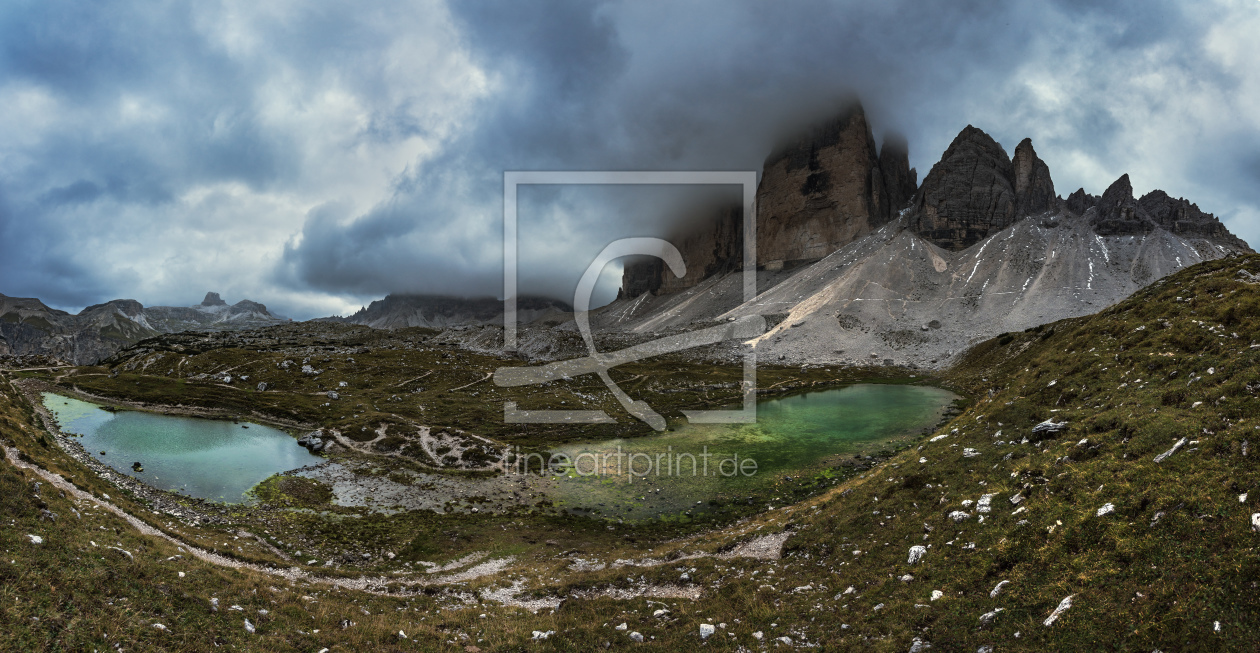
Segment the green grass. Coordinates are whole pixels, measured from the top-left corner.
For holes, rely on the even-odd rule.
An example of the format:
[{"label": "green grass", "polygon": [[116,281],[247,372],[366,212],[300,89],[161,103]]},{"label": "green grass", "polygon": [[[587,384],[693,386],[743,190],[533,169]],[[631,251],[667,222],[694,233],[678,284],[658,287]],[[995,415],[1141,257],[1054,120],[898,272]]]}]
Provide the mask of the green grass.
[{"label": "green grass", "polygon": [[[62,519],[41,523],[29,493],[30,474],[0,465],[0,501],[13,523],[0,530],[5,557],[0,595],[6,650],[90,650],[126,637],[129,650],[207,650],[215,640],[254,650],[459,650],[472,644],[486,651],[636,649],[626,633],[637,630],[661,650],[772,650],[775,636],[817,643],[827,650],[906,651],[915,637],[931,642],[934,650],[1161,650],[1252,650],[1260,623],[1260,561],[1249,515],[1260,510],[1260,398],[1260,286],[1238,282],[1238,269],[1260,272],[1260,255],[1203,263],[1173,275],[1109,310],[982,342],[937,382],[973,398],[955,418],[922,441],[828,490],[810,491],[785,508],[703,531],[634,527],[548,515],[492,516],[417,514],[393,518],[324,510],[324,490],[279,479],[259,490],[272,502],[254,528],[290,537],[267,521],[304,524],[292,531],[332,542],[378,542],[404,561],[445,561],[472,549],[517,557],[507,575],[397,598],[284,584],[270,578],[181,561],[188,578],[174,579],[173,546],[137,535],[109,514],[67,518],[70,503],[45,491],[42,498]],[[323,363],[354,374],[350,401],[370,406],[401,373],[389,361],[410,361],[409,369],[449,362],[459,370],[415,393],[427,410],[406,419],[484,419],[477,409],[425,398],[473,380],[498,361],[455,351],[391,350]],[[693,584],[704,590],[700,599],[571,598],[558,611],[533,614],[476,598],[478,588],[523,580],[526,593],[555,597],[596,589]],[[64,458],[33,425],[30,407],[3,385],[0,431],[33,460],[99,493],[113,490]],[[86,370],[62,381],[103,393],[160,404],[177,392],[154,362],[145,374],[124,370],[114,379]],[[790,527],[783,560],[682,558]],[[705,367],[683,361],[656,362],[632,394],[689,384]],[[323,424],[301,398],[317,381],[294,378],[268,410]],[[761,377],[803,388],[816,381],[843,383],[858,372],[766,370]],[[243,632],[240,614],[206,610],[209,596],[253,610],[270,609],[256,636]],[[609,561],[646,556],[675,560],[658,566],[569,571],[575,557]],[[257,393],[184,381],[186,397],[254,396],[227,409],[260,410]],[[250,358],[248,349],[205,349],[183,364],[202,371]],[[87,543],[101,528],[138,555],[135,563],[99,554]],[[177,527],[189,541],[224,544],[224,530]],[[1065,433],[1035,437],[1031,427],[1049,418],[1070,422]],[[1075,602],[1051,627],[1041,623],[1068,594]],[[285,354],[257,350],[259,376]],[[538,447],[572,436],[556,431],[527,436]],[[913,545],[932,546],[919,564],[906,563]],[[727,624],[702,644],[699,623]],[[973,502],[995,493],[983,523]],[[27,532],[49,535],[41,548],[24,543]],[[560,397],[557,383],[547,396],[519,396],[543,404]],[[1184,437],[1187,443],[1160,464],[1153,460]],[[140,505],[115,496],[135,515],[152,519]],[[531,631],[558,631],[544,642],[532,642]],[[270,554],[261,549],[238,554],[263,561]],[[1002,580],[1011,581],[995,599],[989,593]],[[959,523],[948,517],[955,510],[972,515]],[[159,620],[172,630],[161,634],[149,624]],[[342,631],[336,624],[347,617],[357,625]],[[987,626],[979,617],[1002,607]]]}]

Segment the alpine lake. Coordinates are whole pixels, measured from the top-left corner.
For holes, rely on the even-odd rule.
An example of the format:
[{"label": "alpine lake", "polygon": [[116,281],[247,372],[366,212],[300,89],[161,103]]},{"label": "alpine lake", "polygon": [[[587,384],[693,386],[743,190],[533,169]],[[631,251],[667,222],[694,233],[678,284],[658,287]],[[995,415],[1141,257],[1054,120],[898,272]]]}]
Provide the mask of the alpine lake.
[{"label": "alpine lake", "polygon": [[574,515],[623,521],[684,520],[722,506],[739,506],[741,511],[769,509],[799,499],[788,491],[806,478],[820,484],[869,455],[907,445],[940,421],[957,397],[949,391],[922,385],[859,384],[759,402],[755,424],[712,424],[672,423],[666,431],[643,437],[566,444],[545,452],[523,452],[509,457],[503,473],[492,476],[456,476],[407,470],[384,475],[374,462],[329,460],[310,454],[286,432],[255,423],[176,416],[137,411],[111,411],[89,402],[45,392],[42,400],[66,434],[75,434],[87,452],[99,461],[152,487],[218,503],[250,502],[250,489],[273,475],[292,471],[331,486],[335,504],[392,513],[410,510],[502,512],[536,504],[540,498],[555,509]]}]

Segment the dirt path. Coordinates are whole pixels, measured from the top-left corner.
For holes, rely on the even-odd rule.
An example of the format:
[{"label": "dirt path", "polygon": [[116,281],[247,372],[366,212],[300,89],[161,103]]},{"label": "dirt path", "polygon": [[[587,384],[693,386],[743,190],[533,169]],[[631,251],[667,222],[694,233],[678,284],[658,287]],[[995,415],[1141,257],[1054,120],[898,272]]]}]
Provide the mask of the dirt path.
[{"label": "dirt path", "polygon": [[184,549],[192,556],[210,564],[233,569],[246,569],[268,576],[282,578],[292,582],[310,582],[384,595],[400,593],[387,591],[387,586],[404,587],[442,585],[467,581],[501,572],[515,560],[514,556],[493,559],[462,571],[433,578],[405,579],[381,576],[333,577],[310,574],[297,567],[286,569],[275,569],[234,559],[190,544],[153,527],[128,513],[110,501],[81,490],[61,477],[38,466],[20,461],[18,450],[3,445],[5,460],[17,468],[31,471],[53,486],[79,501],[94,503],[121,518],[142,534],[163,539]]}]

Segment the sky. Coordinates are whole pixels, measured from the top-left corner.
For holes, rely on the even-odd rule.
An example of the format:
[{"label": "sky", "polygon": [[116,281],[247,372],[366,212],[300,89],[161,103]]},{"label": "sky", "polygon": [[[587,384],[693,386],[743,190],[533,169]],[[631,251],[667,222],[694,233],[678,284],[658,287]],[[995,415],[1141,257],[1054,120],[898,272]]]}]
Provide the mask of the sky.
[{"label": "sky", "polygon": [[[856,92],[880,141],[891,130],[906,136],[920,181],[957,133],[969,123],[987,131],[1010,152],[1029,136],[1063,197],[1080,187],[1096,195],[1127,172],[1138,195],[1157,188],[1196,203],[1254,246],[1260,242],[1260,68],[1260,0],[1086,2],[1081,0],[912,2],[594,1],[166,2],[11,1],[0,4],[0,294],[35,297],[69,312],[113,298],[133,298],[147,305],[190,305],[216,290],[231,304],[247,297],[297,319],[347,313],[392,291],[502,297],[503,173],[507,170],[757,170],[776,142],[832,112]],[[542,185],[521,190],[519,292],[571,299],[577,279],[610,238],[664,235],[721,189],[587,188]],[[620,269],[612,264],[602,275],[597,305],[615,293]]]}]

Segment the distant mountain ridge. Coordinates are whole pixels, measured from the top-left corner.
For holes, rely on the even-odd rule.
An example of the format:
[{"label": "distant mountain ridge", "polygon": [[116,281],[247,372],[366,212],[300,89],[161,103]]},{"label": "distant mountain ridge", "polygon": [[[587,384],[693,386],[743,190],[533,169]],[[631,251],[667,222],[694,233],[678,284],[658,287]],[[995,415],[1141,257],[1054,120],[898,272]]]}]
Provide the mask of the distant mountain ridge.
[{"label": "distant mountain ridge", "polygon": [[[503,325],[504,300],[489,297],[471,298],[423,294],[390,294],[349,316],[324,318],[326,320],[386,329],[417,327],[440,329],[457,326]],[[540,297],[525,296],[517,298],[517,315],[520,322],[528,323],[551,315],[566,316],[573,310],[570,305],[562,301]]]},{"label": "distant mountain ridge", "polygon": [[81,365],[93,364],[126,346],[155,335],[187,331],[219,331],[257,328],[287,322],[289,318],[271,313],[263,304],[248,299],[229,306],[216,292],[209,292],[201,304],[189,307],[156,306],[147,308],[134,299],[119,299],[87,307],[76,315],[48,307],[38,299],[8,297],[0,293],[0,355],[45,355]]}]

